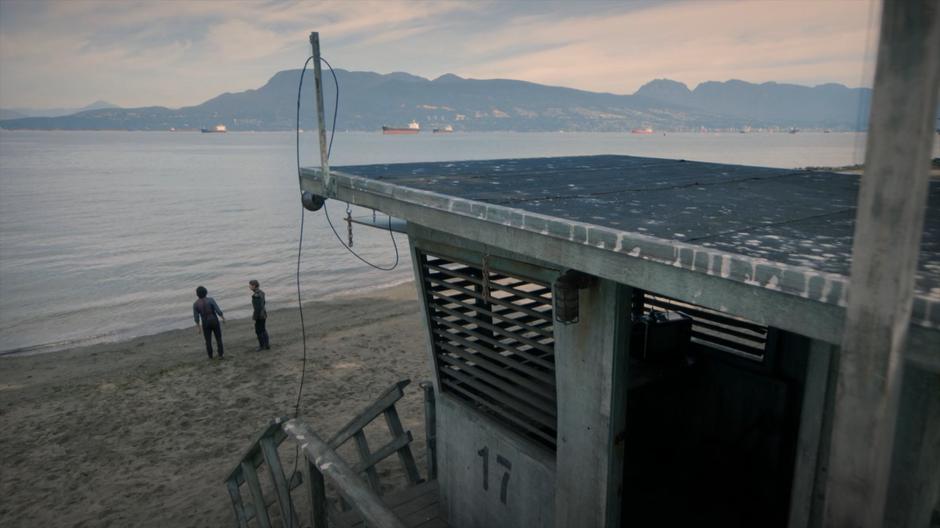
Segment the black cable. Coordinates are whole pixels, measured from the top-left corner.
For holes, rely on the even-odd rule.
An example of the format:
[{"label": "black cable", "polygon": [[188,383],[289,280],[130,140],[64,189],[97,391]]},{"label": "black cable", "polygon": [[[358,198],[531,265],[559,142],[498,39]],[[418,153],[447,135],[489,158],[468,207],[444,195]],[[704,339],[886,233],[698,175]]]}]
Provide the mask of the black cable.
[{"label": "black cable", "polygon": [[[296,284],[299,312],[301,324],[303,357],[302,362],[302,373],[295,404],[294,417],[298,418],[301,399],[305,378],[307,354],[306,337],[300,281],[301,261],[305,213],[305,207],[301,204],[301,213],[300,230],[298,246],[296,272]],[[296,132],[295,137],[296,141],[295,148],[298,175],[299,179],[301,175],[300,152],[300,118],[301,94],[304,76],[307,67],[314,57],[310,55],[301,70],[299,82],[296,110]]]},{"label": "black cable", "polygon": [[[296,268],[296,284],[298,305],[302,334],[302,371],[297,393],[294,409],[294,418],[299,417],[299,413],[305,379],[307,355],[306,335],[300,281],[302,248],[305,216],[305,208],[302,204]],[[391,226],[391,216],[388,217],[388,230],[395,252],[395,262],[391,267],[385,268],[372,264],[359,255],[344,243],[330,220],[326,203],[323,208],[329,225],[340,244],[358,259],[372,267],[384,271],[390,271],[395,269],[399,263],[400,256]],[[304,75],[309,64],[315,58],[311,55],[305,62],[300,74],[296,107],[295,130],[295,149],[298,178],[301,179],[300,146],[300,120],[301,98]],[[331,154],[333,141],[335,134],[338,111],[339,91],[338,80],[334,70],[327,60],[320,58],[329,68],[335,85],[334,111],[330,139],[326,156],[328,162]],[[299,446],[295,446],[295,457],[290,479],[296,473],[299,456]],[[296,514],[293,510],[293,501],[291,501],[291,527],[297,521]]]},{"label": "black cable", "polygon": [[[397,268],[400,258],[398,247],[391,227],[391,216],[388,217],[388,231],[395,253],[395,262],[389,267],[385,267],[379,266],[370,262],[358,254],[349,246],[344,242],[332,222],[328,212],[328,208],[325,204],[323,209],[328,224],[336,238],[343,247],[359,260],[371,267],[381,271],[391,271]],[[338,104],[340,91],[336,74],[330,63],[325,58],[321,57],[321,61],[327,65],[330,71],[334,81],[335,90],[334,111],[330,141],[328,149],[327,160],[331,154],[332,142],[335,135],[336,120],[338,112]]]},{"label": "black cable", "polygon": [[323,207],[328,224],[341,245],[347,249],[351,254],[364,263],[380,271],[391,271],[397,268],[400,257],[396,242],[391,227],[391,216],[388,217],[388,230],[395,252],[395,262],[389,267],[382,267],[374,264],[368,261],[351,249],[341,238],[331,220],[325,206]]},{"label": "black cable", "polygon": [[[305,207],[301,204],[301,215],[296,268],[296,283],[298,306],[301,324],[303,357],[302,358],[302,370],[293,417],[298,418],[302,393],[305,380],[307,354],[306,337],[300,281],[301,261],[305,214]],[[309,56],[301,70],[298,89],[297,105],[296,110],[295,147],[298,175],[299,179],[301,175],[300,152],[300,115],[301,93],[305,71],[309,63],[313,60],[313,56]],[[287,483],[291,482],[296,471],[300,455],[299,450],[299,445],[295,445],[295,454],[293,468]],[[291,498],[290,527],[300,524],[293,506],[293,501]]]},{"label": "black cable", "polygon": [[331,155],[333,140],[335,136],[336,122],[338,113],[339,91],[338,81],[335,72],[329,62],[321,56],[320,60],[328,66],[334,81],[335,92],[334,101],[334,111],[331,129],[330,139],[327,154],[327,160],[329,160]]}]

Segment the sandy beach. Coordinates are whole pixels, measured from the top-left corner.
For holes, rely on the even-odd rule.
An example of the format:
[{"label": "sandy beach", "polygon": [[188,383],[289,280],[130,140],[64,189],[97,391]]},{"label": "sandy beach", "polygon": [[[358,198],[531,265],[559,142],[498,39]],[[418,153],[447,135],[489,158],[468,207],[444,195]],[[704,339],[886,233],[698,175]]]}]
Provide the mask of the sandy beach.
[{"label": "sandy beach", "polygon": [[[258,353],[251,320],[231,320],[223,327],[226,361],[207,360],[202,338],[193,327],[131,340],[33,356],[0,358],[0,496],[0,526],[231,526],[234,519],[223,481],[253,436],[272,418],[292,414],[302,362],[300,323],[296,308],[271,312],[268,324],[273,350]],[[395,381],[406,378],[413,380],[398,408],[405,425],[414,435],[413,449],[422,473],[425,468],[422,394],[417,382],[430,378],[420,311],[412,283],[367,294],[305,304],[308,351],[307,374],[300,417],[326,438]],[[396,457],[391,457],[381,471],[385,485],[403,486]],[[293,461],[293,447],[280,449],[286,465]]]}]

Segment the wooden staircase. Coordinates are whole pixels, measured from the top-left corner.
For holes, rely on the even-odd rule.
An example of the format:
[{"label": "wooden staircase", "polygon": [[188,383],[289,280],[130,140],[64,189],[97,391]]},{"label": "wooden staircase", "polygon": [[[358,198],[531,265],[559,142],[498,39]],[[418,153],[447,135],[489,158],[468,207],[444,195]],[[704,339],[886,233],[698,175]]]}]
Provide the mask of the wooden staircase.
[{"label": "wooden staircase", "polygon": [[[302,421],[285,417],[275,419],[258,434],[225,481],[231,500],[237,527],[325,528],[329,526],[412,527],[430,528],[448,526],[440,517],[437,483],[433,480],[426,482],[421,478],[410,447],[413,435],[403,428],[395,406],[410,380],[402,380],[391,386],[373,403],[326,441]],[[404,490],[382,498],[381,482],[375,465],[396,453],[410,486]],[[370,449],[363,429],[382,415],[391,439],[375,451]],[[299,454],[294,465],[299,467],[287,477],[277,449],[287,439],[292,440]],[[353,439],[359,460],[351,466],[337,454],[337,449]],[[302,486],[301,500],[295,503],[294,491]],[[327,483],[335,496],[327,498]]]}]

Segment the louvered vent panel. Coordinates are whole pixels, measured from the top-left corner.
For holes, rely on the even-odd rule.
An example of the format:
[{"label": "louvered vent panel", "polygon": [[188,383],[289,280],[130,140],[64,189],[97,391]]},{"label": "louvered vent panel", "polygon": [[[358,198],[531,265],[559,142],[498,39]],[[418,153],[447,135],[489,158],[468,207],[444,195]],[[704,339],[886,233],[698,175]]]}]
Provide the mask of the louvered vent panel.
[{"label": "louvered vent panel", "polygon": [[634,310],[638,309],[638,302],[644,311],[652,310],[682,312],[692,318],[692,341],[701,345],[758,361],[763,360],[766,348],[768,328],[762,325],[700,306],[683,302],[663,296],[636,290],[638,297],[634,299]]},{"label": "louvered vent panel", "polygon": [[552,297],[550,285],[514,276],[476,264],[455,261],[419,252],[421,271],[427,294],[428,317],[430,325],[436,366],[443,391],[468,402],[514,430],[551,449],[555,449],[556,427],[556,402]]}]

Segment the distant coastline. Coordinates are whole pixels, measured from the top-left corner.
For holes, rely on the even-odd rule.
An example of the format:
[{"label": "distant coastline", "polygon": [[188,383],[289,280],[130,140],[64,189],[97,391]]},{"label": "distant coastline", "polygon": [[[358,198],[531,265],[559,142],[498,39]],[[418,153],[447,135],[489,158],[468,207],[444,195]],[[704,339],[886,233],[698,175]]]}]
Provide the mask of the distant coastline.
[{"label": "distant coastline", "polygon": [[[816,86],[773,83],[751,83],[739,80],[704,82],[692,89],[676,81],[661,78],[647,83],[633,94],[602,93],[508,79],[473,79],[447,74],[433,80],[405,73],[379,74],[372,72],[336,70],[343,101],[336,119],[339,130],[374,131],[389,123],[418,123],[422,129],[430,130],[526,132],[619,132],[650,128],[654,133],[702,130],[741,130],[780,129],[856,131],[866,128],[871,90],[830,83]],[[230,131],[294,131],[299,69],[277,72],[267,83],[257,89],[222,94],[195,106],[176,108],[153,106],[134,108],[107,107],[84,110],[70,115],[53,117],[24,117],[0,120],[0,128],[43,130],[197,130],[210,125],[223,125]],[[302,108],[300,128],[316,129],[312,108]],[[313,83],[304,84],[301,101],[313,101]],[[333,100],[333,84],[324,82],[325,100]],[[332,118],[330,105],[327,105],[327,123]]]}]

